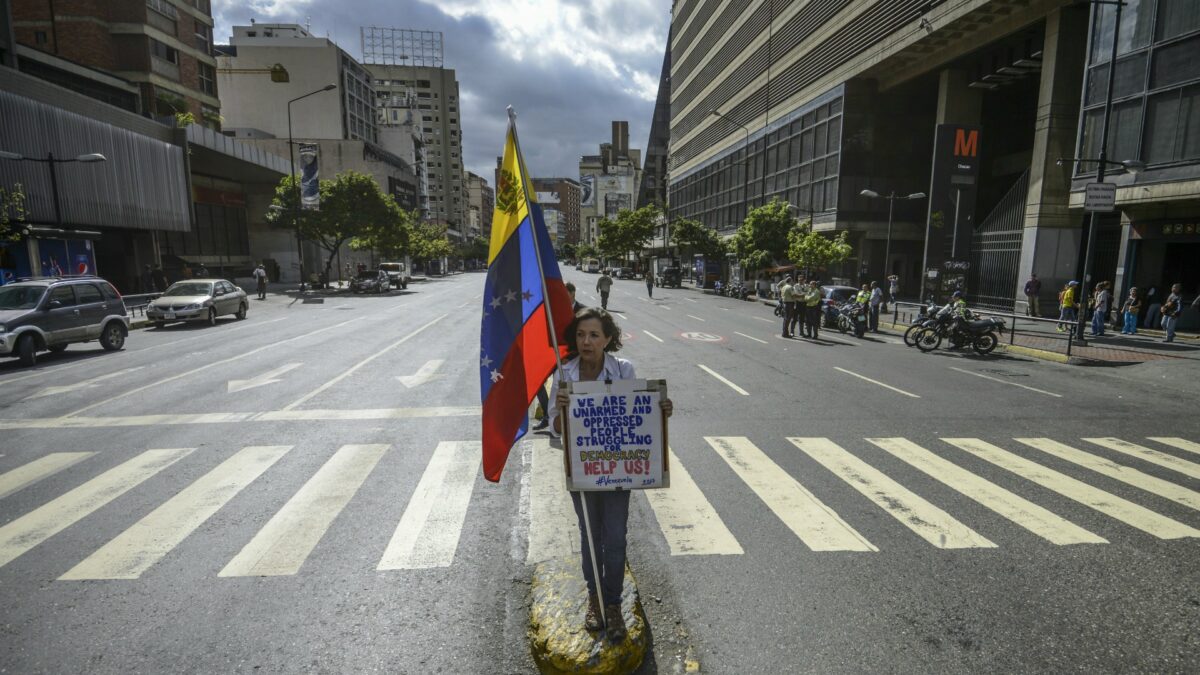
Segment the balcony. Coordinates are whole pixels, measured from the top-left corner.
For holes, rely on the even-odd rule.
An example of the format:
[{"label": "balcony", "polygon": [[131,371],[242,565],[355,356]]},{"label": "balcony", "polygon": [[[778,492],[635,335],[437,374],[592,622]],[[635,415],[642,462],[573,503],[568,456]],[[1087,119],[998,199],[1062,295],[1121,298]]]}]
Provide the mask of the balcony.
[{"label": "balcony", "polygon": [[178,20],[178,11],[175,6],[166,0],[146,0],[147,7],[174,20]]},{"label": "balcony", "polygon": [[176,82],[180,81],[180,74],[179,65],[158,57],[152,56],[150,60],[151,72]]}]

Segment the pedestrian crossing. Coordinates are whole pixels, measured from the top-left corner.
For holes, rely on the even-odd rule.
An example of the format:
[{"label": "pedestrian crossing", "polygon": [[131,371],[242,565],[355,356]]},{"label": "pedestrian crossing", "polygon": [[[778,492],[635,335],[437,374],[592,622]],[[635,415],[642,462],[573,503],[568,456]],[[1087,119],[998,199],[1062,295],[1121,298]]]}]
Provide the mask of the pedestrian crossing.
[{"label": "pedestrian crossing", "polygon": [[[671,487],[635,494],[634,509],[646,507],[658,527],[651,533],[671,556],[741,556],[768,536],[778,546],[777,526],[795,536],[794,546],[814,552],[886,553],[905,540],[939,549],[1000,549],[1013,546],[1013,526],[1053,545],[1107,544],[1143,534],[1162,540],[1199,538],[1200,512],[1200,464],[1172,451],[1200,454],[1200,444],[1177,437],[1060,439],[1029,437],[1007,439],[949,438],[920,442],[898,437],[838,440],[815,437],[790,437],[762,446],[745,436],[707,436],[687,453],[669,452]],[[87,471],[99,452],[52,452],[0,473],[0,500],[49,488],[38,484],[60,472],[75,472],[84,482],[0,524],[0,575],[5,567],[70,527],[83,524],[116,499],[174,471],[181,462],[206,471],[96,549],[64,563],[60,581],[139,579],[222,510],[260,502],[248,497],[231,506],[234,496],[252,493],[294,445],[242,447],[211,468],[190,448],[148,449],[104,471]],[[391,535],[383,549],[344,552],[353,562],[382,573],[408,573],[480,563],[458,553],[473,518],[507,526],[506,515],[470,507],[488,487],[479,474],[479,441],[442,441],[433,448],[412,494],[395,496],[405,502],[397,521],[354,523],[355,532],[374,527]],[[388,480],[375,474],[390,452],[421,453],[422,448],[383,444],[342,445],[272,514],[252,513],[254,522],[266,521],[229,560],[208,561],[219,578],[303,575],[311,555],[334,528],[352,526],[338,520],[370,480]],[[524,545],[511,554],[529,564],[580,553],[580,537],[569,495],[564,488],[562,451],[541,436],[524,442],[508,471],[521,473],[521,505],[509,514]],[[793,475],[798,461],[814,466],[803,475]],[[985,477],[970,467],[992,467]]]}]

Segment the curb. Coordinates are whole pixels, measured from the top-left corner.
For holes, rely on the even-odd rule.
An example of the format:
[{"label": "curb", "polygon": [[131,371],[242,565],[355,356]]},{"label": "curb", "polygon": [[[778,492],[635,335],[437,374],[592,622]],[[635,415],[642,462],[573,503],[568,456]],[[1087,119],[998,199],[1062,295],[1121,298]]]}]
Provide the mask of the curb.
[{"label": "curb", "polygon": [[1044,350],[1017,345],[1008,345],[1002,344],[998,346],[1004,349],[1004,351],[1031,357],[1042,360],[1066,364],[1073,364],[1078,365],[1082,359]]},{"label": "curb", "polygon": [[632,672],[640,666],[648,649],[649,635],[635,580],[627,564],[625,569],[621,606],[627,629],[626,639],[618,644],[612,644],[602,632],[593,634],[583,628],[587,602],[587,592],[578,557],[556,559],[538,564],[534,570],[531,583],[529,640],[532,654],[541,672],[549,674],[568,673],[604,674]]}]

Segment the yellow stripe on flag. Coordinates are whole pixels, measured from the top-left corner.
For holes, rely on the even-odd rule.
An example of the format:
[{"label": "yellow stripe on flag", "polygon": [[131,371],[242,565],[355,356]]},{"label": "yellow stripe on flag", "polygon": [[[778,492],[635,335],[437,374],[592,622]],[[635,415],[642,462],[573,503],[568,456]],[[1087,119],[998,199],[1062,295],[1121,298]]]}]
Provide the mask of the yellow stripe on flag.
[{"label": "yellow stripe on flag", "polygon": [[[495,259],[507,240],[529,214],[528,204],[526,202],[525,187],[531,183],[523,163],[518,155],[513,128],[511,123],[507,132],[503,158],[498,177],[498,184],[495,189],[495,203],[489,252],[489,264]],[[533,197],[532,189],[529,194]]]}]

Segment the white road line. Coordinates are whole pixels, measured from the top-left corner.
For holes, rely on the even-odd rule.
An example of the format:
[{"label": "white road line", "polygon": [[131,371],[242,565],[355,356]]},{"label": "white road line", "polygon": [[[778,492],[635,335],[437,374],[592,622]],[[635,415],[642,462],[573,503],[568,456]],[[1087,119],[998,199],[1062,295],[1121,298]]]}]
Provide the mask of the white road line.
[{"label": "white road line", "polygon": [[867,438],[866,440],[967,497],[990,509],[1003,517],[1052,543],[1060,545],[1090,543],[1109,543],[1106,539],[1066,520],[1044,508],[982,478],[904,438]]},{"label": "white road line", "polygon": [[703,364],[697,364],[699,368],[700,368],[714,377],[727,385],[735,391],[742,395],[749,396],[748,392]]},{"label": "white road line", "polygon": [[1200,454],[1200,443],[1196,443],[1182,438],[1174,437],[1148,437],[1149,440],[1197,454]]},{"label": "white road line", "polygon": [[669,449],[668,465],[670,477],[670,489],[639,490],[648,500],[673,556],[692,555],[742,555],[744,551],[674,452]]},{"label": "white road line", "polygon": [[790,442],[847,483],[930,544],[943,549],[978,548],[996,548],[995,544],[923,498],[904,487],[878,470],[826,438],[804,438],[788,437]]},{"label": "white road line", "polygon": [[440,442],[418,484],[377,568],[381,570],[406,569],[423,569],[449,567],[453,562],[480,465],[481,445],[479,441]]},{"label": "white road line", "polygon": [[638,299],[644,302],[650,302],[650,300],[646,298],[643,298],[639,296]]},{"label": "white road line", "polygon": [[657,308],[662,309],[668,311],[672,311],[672,310],[669,306],[658,304],[660,305],[656,305]]},{"label": "white road line", "polygon": [[293,446],[251,446],[242,449],[174,496],[61,576],[59,580],[110,579],[135,579],[166,555],[235,495],[283,456]]},{"label": "white road line", "polygon": [[964,369],[950,366],[949,369],[959,372],[996,382],[1021,388],[1054,397],[1062,398],[1062,395],[1014,382],[1009,381]]},{"label": "white road line", "polygon": [[834,369],[841,372],[872,383],[882,387],[912,398],[921,398],[920,396],[900,389],[842,368],[840,367],[834,367]]},{"label": "white road line", "polygon": [[878,551],[878,549],[745,437],[705,437],[706,441],[784,524],[813,551]]},{"label": "white road line", "polygon": [[526,564],[534,564],[562,556],[579,554],[581,545],[576,516],[565,483],[562,450],[549,447],[549,441],[543,437],[530,441],[533,445],[532,475],[530,495],[530,523]]},{"label": "white road line", "polygon": [[971,438],[944,438],[942,440],[1039,485],[1161,539],[1175,539],[1185,537],[1200,537],[1200,531],[1184,524],[1161,515],[1153,511],[1027,459],[1004,450],[988,442]]},{"label": "white road line", "polygon": [[615,312],[613,313],[624,321],[627,321],[627,317],[624,315],[620,313]]},{"label": "white road line", "polygon": [[1014,440],[1059,458],[1087,468],[1113,479],[1130,485],[1196,510],[1200,510],[1200,493],[1145,473],[1138,470],[1077,449],[1047,438],[1015,438]]},{"label": "white road line", "polygon": [[690,302],[697,303],[698,303],[698,301],[692,298],[687,298],[685,297],[684,299]]},{"label": "white road line", "polygon": [[343,446],[316,472],[219,573],[220,577],[295,575],[330,526],[356,492],[389,447],[385,444]]},{"label": "white road line", "polygon": [[725,307],[718,307],[723,311],[729,311],[729,308]]},{"label": "white road line", "polygon": [[25,429],[109,428],[116,427],[161,425],[226,424],[251,422],[385,420],[448,417],[478,417],[481,413],[481,406],[439,406],[430,407],[332,410],[328,409],[310,409],[283,411],[198,413],[194,414],[159,414],[105,417],[65,417],[0,420],[0,430]]},{"label": "white road line", "polygon": [[779,321],[775,320],[767,319],[763,317],[762,317],[755,316],[751,318],[765,322],[775,324],[782,320],[780,319]]},{"label": "white road line", "polygon": [[162,384],[177,380],[204,370],[245,358],[252,355],[268,350],[277,350],[280,345],[308,338],[319,333],[338,328],[363,318],[358,317],[334,325],[325,327],[302,335],[271,342],[255,349],[240,353],[232,357],[208,363],[202,366],[180,373],[131,389],[126,390],[121,393],[89,405],[67,414],[62,417],[73,417],[89,410],[109,404],[114,401]]},{"label": "white road line", "polygon": [[643,329],[643,333],[655,340],[661,343],[665,341],[650,332]]},{"label": "white road line", "polygon": [[706,320],[700,317],[694,315],[688,314],[686,316],[702,322],[705,322]]},{"label": "white road line", "polygon": [[760,343],[764,344],[768,344],[768,342],[752,336],[742,333],[735,331],[735,334]]},{"label": "white road line", "polygon": [[1084,441],[1117,451],[1172,470],[1182,473],[1191,477],[1200,479],[1200,465],[1160,451],[1154,450],[1115,438],[1108,437],[1104,438],[1083,438]]},{"label": "white road line", "polygon": [[76,488],[0,528],[0,568],[6,564],[102,507],[194,450],[192,448],[148,450],[92,479]]},{"label": "white road line", "polygon": [[362,367],[391,350],[403,344],[429,327],[437,323],[448,315],[442,314],[379,351],[369,356],[300,398],[285,406],[282,410],[287,411],[295,408],[323,392],[354,373]]},{"label": "white road line", "polygon": [[52,475],[96,454],[92,452],[62,452],[48,454],[0,475],[0,499],[28,486]]}]

